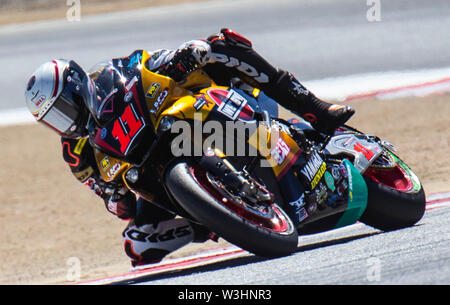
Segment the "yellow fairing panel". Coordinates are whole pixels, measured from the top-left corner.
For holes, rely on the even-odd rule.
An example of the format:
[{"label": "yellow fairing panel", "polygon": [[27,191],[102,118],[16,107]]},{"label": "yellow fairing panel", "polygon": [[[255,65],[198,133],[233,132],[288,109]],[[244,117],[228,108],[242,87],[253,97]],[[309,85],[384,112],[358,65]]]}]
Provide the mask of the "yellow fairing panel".
[{"label": "yellow fairing panel", "polygon": [[132,166],[128,163],[123,161],[105,154],[96,149],[94,152],[96,160],[102,179],[106,182],[110,182],[116,179],[120,175]]},{"label": "yellow fairing panel", "polygon": [[[216,103],[205,93],[211,88],[206,88],[201,90],[199,94],[192,96],[186,96],[178,99],[168,108],[162,113],[158,119],[168,115],[181,119],[198,120],[205,121],[207,117],[213,108]],[[201,107],[196,107],[196,104],[201,104]],[[213,87],[216,88],[223,88],[221,87]]]},{"label": "yellow fairing panel", "polygon": [[268,127],[261,124],[253,135],[250,136],[248,143],[259,151],[261,155],[265,157],[269,166],[271,167],[277,179],[281,179],[294,162],[295,162],[302,151],[295,141],[287,134],[273,127],[270,130]]},{"label": "yellow fairing panel", "polygon": [[145,51],[143,51],[143,56],[142,60],[143,64],[141,71],[142,83],[145,94],[146,103],[150,112],[150,117],[154,125],[156,125],[156,117],[160,111],[168,107],[173,100],[188,94],[188,91],[176,85],[175,81],[169,77],[154,73],[147,69],[145,63],[151,56]]},{"label": "yellow fairing panel", "polygon": [[150,117],[154,126],[157,126],[157,118],[162,111],[172,106],[173,101],[186,96],[192,95],[192,92],[187,89],[197,89],[211,86],[212,82],[210,78],[202,71],[198,70],[191,73],[186,81],[181,84],[177,84],[172,78],[152,72],[146,68],[146,63],[151,56],[145,51],[143,51],[143,56],[142,60],[143,64],[141,71],[142,82],[146,101],[150,113]]}]

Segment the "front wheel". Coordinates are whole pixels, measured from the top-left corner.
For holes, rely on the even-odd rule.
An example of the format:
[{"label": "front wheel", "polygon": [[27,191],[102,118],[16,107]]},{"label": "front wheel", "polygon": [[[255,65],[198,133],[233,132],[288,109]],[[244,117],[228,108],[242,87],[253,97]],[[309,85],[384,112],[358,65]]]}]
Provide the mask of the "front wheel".
[{"label": "front wheel", "polygon": [[368,202],[367,207],[360,220],[364,223],[374,227],[385,231],[398,229],[414,225],[424,216],[426,202],[424,190],[419,180],[412,170],[401,160],[391,152],[386,150],[374,163],[374,164],[365,171],[364,176],[368,189]]},{"label": "front wheel", "polygon": [[269,203],[256,205],[241,201],[223,191],[218,186],[221,181],[216,181],[207,171],[195,164],[181,162],[172,167],[166,172],[165,179],[166,186],[174,198],[184,209],[201,223],[229,242],[257,255],[265,257],[274,257],[288,255],[296,251],[298,240],[298,234],[291,220],[277,204]]}]

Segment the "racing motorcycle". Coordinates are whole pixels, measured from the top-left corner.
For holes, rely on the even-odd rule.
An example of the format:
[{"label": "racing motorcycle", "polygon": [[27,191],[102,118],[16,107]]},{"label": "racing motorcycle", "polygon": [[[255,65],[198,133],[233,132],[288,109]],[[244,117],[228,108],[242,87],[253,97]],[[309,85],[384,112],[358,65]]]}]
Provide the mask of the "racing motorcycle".
[{"label": "racing motorcycle", "polygon": [[[144,50],[129,57],[127,61],[114,59],[113,64],[123,86],[116,86],[113,91],[102,99],[88,105],[95,123],[90,126],[90,138],[101,175],[106,182],[124,185],[138,196],[150,201],[154,199],[152,191],[156,182],[164,187],[166,201],[159,206],[204,227],[233,244],[254,254],[266,257],[287,255],[297,250],[299,235],[326,231],[360,222],[381,230],[391,230],[414,225],[422,218],[425,210],[425,194],[418,177],[396,154],[393,145],[373,135],[369,135],[349,126],[340,126],[333,136],[326,136],[316,131],[306,122],[284,109],[257,89],[246,89],[232,84],[227,87],[217,85],[201,70],[193,71],[185,81],[177,83],[171,78],[149,71],[143,63],[150,57]],[[95,79],[100,70],[90,73]],[[195,130],[199,125],[200,137]]]}]

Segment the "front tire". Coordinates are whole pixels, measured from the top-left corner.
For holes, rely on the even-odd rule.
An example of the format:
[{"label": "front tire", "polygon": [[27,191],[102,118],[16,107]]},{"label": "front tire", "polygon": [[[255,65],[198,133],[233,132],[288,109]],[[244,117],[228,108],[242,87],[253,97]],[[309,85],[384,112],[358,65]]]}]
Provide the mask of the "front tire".
[{"label": "front tire", "polygon": [[[218,199],[224,194],[217,194],[212,186],[207,183],[206,172],[195,165],[182,162],[176,164],[167,171],[165,176],[167,188],[177,202],[198,221],[229,242],[257,255],[265,257],[275,257],[288,255],[296,251],[298,242],[298,234],[290,218],[275,204],[271,204],[268,208],[273,216],[272,223],[263,224],[252,218],[243,211],[232,209]],[[224,202],[232,199],[227,198]]]}]

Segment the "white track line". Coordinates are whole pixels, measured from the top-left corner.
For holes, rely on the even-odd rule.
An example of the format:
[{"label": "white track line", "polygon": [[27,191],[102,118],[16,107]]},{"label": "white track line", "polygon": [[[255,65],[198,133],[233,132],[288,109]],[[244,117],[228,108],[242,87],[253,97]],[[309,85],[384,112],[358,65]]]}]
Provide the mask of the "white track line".
[{"label": "white track line", "polygon": [[161,263],[134,268],[128,273],[100,279],[75,283],[82,285],[102,285],[125,281],[166,272],[171,271],[178,271],[214,263],[239,257],[249,255],[249,253],[235,246],[231,246],[229,247],[224,247],[202,251],[195,255],[190,256],[177,259],[168,259]]},{"label": "white track line", "polygon": [[[443,67],[445,68],[408,71],[396,71],[362,74],[352,75],[340,77],[309,81],[305,81],[305,86],[313,92],[319,97],[324,99],[344,101],[353,96],[362,95],[374,92],[379,92],[381,96],[383,92],[390,93],[383,98],[394,98],[400,96],[421,96],[434,93],[449,92],[448,82],[442,82],[450,77],[450,67]],[[397,89],[404,89],[399,91],[397,95],[392,94]]]}]

